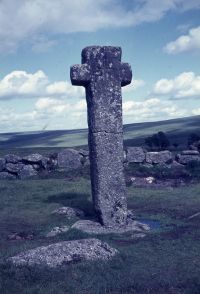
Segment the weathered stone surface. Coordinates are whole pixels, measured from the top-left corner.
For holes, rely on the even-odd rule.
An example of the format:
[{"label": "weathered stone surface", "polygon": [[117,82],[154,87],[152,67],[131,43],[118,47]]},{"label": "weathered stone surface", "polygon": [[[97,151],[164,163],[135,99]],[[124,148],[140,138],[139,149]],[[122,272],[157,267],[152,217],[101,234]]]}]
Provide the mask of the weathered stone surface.
[{"label": "weathered stone surface", "polygon": [[127,147],[127,151],[126,160],[131,163],[140,163],[144,162],[145,158],[145,153],[143,149],[144,148],[138,147]]},{"label": "weathered stone surface", "polygon": [[6,154],[8,155],[4,155],[6,156],[4,157],[6,161],[6,163],[17,163],[21,161],[22,159],[22,158],[14,154]]},{"label": "weathered stone surface", "polygon": [[23,161],[29,163],[38,163],[42,161],[43,157],[41,154],[35,153],[36,154],[31,154],[22,158]]},{"label": "weathered stone surface", "polygon": [[89,134],[88,138],[90,154],[90,162],[91,174],[92,192],[94,205],[100,221],[104,226],[114,226],[118,224],[125,224],[127,216],[127,207],[125,193],[125,182],[123,174],[123,143],[122,106],[121,87],[130,83],[132,78],[132,72],[129,64],[121,63],[121,48],[108,46],[91,46],[82,50],[82,65],[76,65],[71,68],[71,78],[72,84],[86,87],[86,96],[88,108],[88,118]]},{"label": "weathered stone surface", "polygon": [[125,191],[125,184],[123,166],[123,139],[121,134],[108,133],[104,132],[105,133],[90,133],[89,136],[90,153],[91,171],[91,175],[92,191],[94,206],[98,214],[101,223],[107,226],[112,226],[116,224],[122,224],[126,222],[127,212],[127,205]]},{"label": "weathered stone surface", "polygon": [[107,132],[122,132],[122,126],[121,87],[130,83],[132,76],[130,66],[127,64],[121,63],[121,48],[117,47],[105,46],[102,47],[98,46],[92,46],[90,47],[86,47],[82,52],[82,65],[76,65],[71,68],[71,80],[74,85],[81,85],[86,87],[88,110],[88,121],[89,127],[92,132],[106,131]]},{"label": "weathered stone surface", "polygon": [[58,158],[57,156],[58,163],[57,161],[58,167],[58,168],[62,168],[66,170],[67,171],[79,168],[81,167],[81,156],[78,151],[77,151],[73,149],[65,149],[58,153]]},{"label": "weathered stone surface", "polygon": [[53,215],[54,214],[64,215],[69,219],[77,217],[84,217],[84,212],[81,210],[77,208],[68,207],[62,206],[64,207],[59,207],[59,208],[53,211]]},{"label": "weathered stone surface", "polygon": [[24,165],[22,169],[20,170],[18,174],[20,179],[24,179],[37,175],[37,172],[32,165]]},{"label": "weathered stone surface", "polygon": [[86,261],[102,259],[103,260],[108,260],[114,256],[118,251],[108,245],[108,244],[97,239],[92,238],[90,239],[86,239],[70,241],[65,241],[53,244],[47,246],[43,246],[23,252],[15,256],[8,259],[10,262],[17,266],[33,266],[37,265],[42,266],[47,266],[52,268],[74,262],[80,262],[86,260]]},{"label": "weathered stone surface", "polygon": [[174,159],[170,165],[170,168],[175,169],[183,169],[186,167],[184,165],[180,163],[175,160]]},{"label": "weathered stone surface", "polygon": [[4,158],[0,158],[0,172],[4,170],[5,168],[5,164],[6,162]]},{"label": "weathered stone surface", "polygon": [[7,163],[6,166],[6,170],[11,173],[17,173],[22,169],[24,165],[21,163],[14,163],[16,164],[12,163]]},{"label": "weathered stone surface", "polygon": [[150,230],[150,227],[147,225],[131,219],[129,219],[125,225],[121,226],[116,226],[110,227],[101,225],[100,223],[89,220],[82,220],[78,221],[74,224],[73,224],[71,228],[74,228],[80,230],[89,234],[109,234],[111,233],[120,234],[128,232],[145,232]]},{"label": "weathered stone surface", "polygon": [[152,164],[166,163],[170,163],[172,160],[173,159],[172,154],[170,151],[166,150],[167,151],[153,152],[147,152],[146,155],[146,162],[151,164],[154,163]]},{"label": "weathered stone surface", "polygon": [[79,154],[85,157],[88,157],[89,155],[89,150],[83,149],[81,149],[77,152],[79,152]]},{"label": "weathered stone surface", "polygon": [[187,164],[192,161],[196,161],[199,162],[200,160],[200,155],[189,155],[177,154],[176,159],[177,157],[177,161],[181,164]]},{"label": "weathered stone surface", "polygon": [[200,155],[199,151],[195,150],[185,150],[181,152],[181,155]]},{"label": "weathered stone surface", "polygon": [[0,172],[0,179],[4,180],[5,178],[5,180],[10,179],[11,180],[16,179],[16,175],[11,174],[7,172]]},{"label": "weathered stone surface", "polygon": [[54,227],[51,231],[47,233],[46,237],[54,237],[59,234],[67,232],[69,229],[69,227],[67,226],[63,226],[61,227]]}]

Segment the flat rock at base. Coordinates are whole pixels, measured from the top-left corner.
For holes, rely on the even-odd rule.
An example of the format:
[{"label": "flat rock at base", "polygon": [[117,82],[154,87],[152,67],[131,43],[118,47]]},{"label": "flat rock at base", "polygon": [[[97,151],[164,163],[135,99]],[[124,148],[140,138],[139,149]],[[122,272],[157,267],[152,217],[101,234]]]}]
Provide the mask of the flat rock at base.
[{"label": "flat rock at base", "polygon": [[76,217],[84,217],[84,212],[81,210],[77,208],[68,207],[62,206],[64,207],[60,207],[52,212],[54,214],[64,215],[69,219]]},{"label": "flat rock at base", "polygon": [[110,246],[106,243],[94,238],[89,239],[85,239],[69,241],[65,241],[53,244],[47,246],[43,246],[23,252],[7,260],[17,266],[33,266],[37,265],[42,266],[47,266],[53,268],[66,264],[74,262],[96,260],[108,260],[114,256],[118,251]]},{"label": "flat rock at base", "polygon": [[100,223],[89,220],[81,220],[76,222],[71,228],[77,229],[87,233],[90,234],[107,234],[114,233],[119,234],[132,231],[135,232],[145,232],[150,230],[150,227],[147,225],[131,219],[129,219],[129,220],[125,226],[106,227],[101,225]]}]

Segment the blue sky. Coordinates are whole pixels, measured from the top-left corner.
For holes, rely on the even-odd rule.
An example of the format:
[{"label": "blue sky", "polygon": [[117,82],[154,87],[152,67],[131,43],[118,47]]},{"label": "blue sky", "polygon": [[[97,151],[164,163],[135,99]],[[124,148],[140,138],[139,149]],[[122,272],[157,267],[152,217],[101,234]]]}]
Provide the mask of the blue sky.
[{"label": "blue sky", "polygon": [[87,127],[86,108],[84,88],[71,85],[69,75],[70,66],[81,62],[81,50],[85,47],[91,45],[110,45],[122,47],[122,62],[130,62],[133,72],[133,80],[131,85],[123,88],[123,117],[124,123],[129,123],[161,120],[200,114],[200,0],[95,0],[56,0],[52,1],[44,0],[1,0],[0,6],[0,132],[7,132],[82,128]]}]

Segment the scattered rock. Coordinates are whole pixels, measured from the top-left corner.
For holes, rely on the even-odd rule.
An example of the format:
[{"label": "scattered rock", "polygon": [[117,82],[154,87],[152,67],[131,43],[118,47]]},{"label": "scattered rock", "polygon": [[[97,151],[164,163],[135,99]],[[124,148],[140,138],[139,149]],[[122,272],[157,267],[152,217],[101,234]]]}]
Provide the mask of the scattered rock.
[{"label": "scattered rock", "polygon": [[86,239],[69,241],[65,241],[53,244],[47,246],[43,246],[30,250],[21,253],[7,260],[17,266],[36,266],[34,265],[47,266],[53,268],[74,262],[80,262],[86,260],[86,261],[102,259],[103,260],[108,260],[114,256],[118,251],[110,246],[106,243],[94,238]]},{"label": "scattered rock", "polygon": [[34,176],[38,174],[37,172],[32,165],[24,165],[22,169],[18,172],[20,173],[18,174],[20,179],[24,179]]},{"label": "scattered rock", "polygon": [[137,234],[132,234],[131,237],[131,239],[134,239],[143,238],[147,235],[143,233],[135,233]]},{"label": "scattered rock", "polygon": [[46,237],[53,237],[57,235],[68,231],[69,229],[69,227],[67,226],[63,226],[61,227],[55,227],[48,233],[47,233]]},{"label": "scattered rock", "polygon": [[157,164],[168,163],[172,162],[172,153],[170,151],[166,150],[165,151],[155,152],[147,152],[146,155],[146,162],[152,164]]},{"label": "scattered rock", "polygon": [[151,177],[147,177],[146,180],[148,184],[153,184],[151,183],[155,182],[155,178],[150,176]]},{"label": "scattered rock", "polygon": [[77,217],[84,217],[85,215],[83,211],[77,208],[68,207],[62,206],[64,207],[61,207],[53,211],[54,214],[64,215],[69,219]]},{"label": "scattered rock", "polygon": [[18,233],[14,232],[16,233],[13,233],[9,235],[8,236],[8,240],[32,240],[33,238],[33,234],[22,232]]},{"label": "scattered rock", "polygon": [[140,163],[144,162],[145,158],[145,153],[143,149],[144,148],[138,147],[127,147],[127,151],[126,160],[131,163]]},{"label": "scattered rock", "polygon": [[71,149],[66,149],[58,153],[58,168],[63,168],[67,171],[79,168],[81,167],[81,156],[77,150]]}]

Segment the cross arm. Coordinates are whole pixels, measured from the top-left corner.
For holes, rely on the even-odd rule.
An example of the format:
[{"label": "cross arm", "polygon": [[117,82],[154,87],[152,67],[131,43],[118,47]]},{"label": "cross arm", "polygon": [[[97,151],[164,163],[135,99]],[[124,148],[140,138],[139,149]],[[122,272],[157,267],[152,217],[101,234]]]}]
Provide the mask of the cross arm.
[{"label": "cross arm", "polygon": [[71,81],[73,85],[84,86],[86,86],[90,81],[91,80],[90,67],[88,64],[84,64],[80,65],[73,65],[70,69],[70,75]]},{"label": "cross arm", "polygon": [[121,66],[120,73],[121,81],[121,85],[122,87],[127,85],[131,83],[132,77],[132,72],[130,64],[126,63],[122,63]]}]

